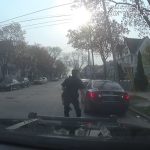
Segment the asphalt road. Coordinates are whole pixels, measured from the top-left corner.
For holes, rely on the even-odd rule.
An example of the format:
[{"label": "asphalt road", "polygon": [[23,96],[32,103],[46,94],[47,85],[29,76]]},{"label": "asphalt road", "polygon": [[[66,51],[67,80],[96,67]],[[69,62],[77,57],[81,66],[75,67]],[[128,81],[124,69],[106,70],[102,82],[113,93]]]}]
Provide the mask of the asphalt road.
[{"label": "asphalt road", "polygon": [[[40,115],[53,116],[63,116],[63,107],[61,99],[61,87],[60,85],[62,81],[57,81],[59,82],[50,82],[46,84],[40,85],[34,85],[28,88],[26,88],[14,91],[8,92],[0,92],[0,118],[27,118],[29,112],[35,112]],[[146,120],[140,116],[137,115],[129,111],[124,117],[118,117],[118,121],[124,123],[137,125],[141,126],[148,127],[150,128],[150,123]],[[73,109],[70,113],[72,117],[75,117],[75,113]],[[82,112],[82,116],[87,117],[89,117],[83,113]]]}]

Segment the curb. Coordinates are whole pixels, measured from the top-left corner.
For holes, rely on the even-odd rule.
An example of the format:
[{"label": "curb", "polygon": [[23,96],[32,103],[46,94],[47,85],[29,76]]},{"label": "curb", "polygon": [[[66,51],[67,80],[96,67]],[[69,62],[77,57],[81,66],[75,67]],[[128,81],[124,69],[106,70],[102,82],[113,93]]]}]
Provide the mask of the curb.
[{"label": "curb", "polygon": [[134,97],[136,97],[137,99],[137,97],[141,99],[146,99],[144,100],[150,101],[148,99],[142,96],[131,94],[128,95],[133,98]]},{"label": "curb", "polygon": [[130,107],[129,110],[140,115],[141,116],[150,121],[150,117],[147,115],[140,112],[132,107]]}]

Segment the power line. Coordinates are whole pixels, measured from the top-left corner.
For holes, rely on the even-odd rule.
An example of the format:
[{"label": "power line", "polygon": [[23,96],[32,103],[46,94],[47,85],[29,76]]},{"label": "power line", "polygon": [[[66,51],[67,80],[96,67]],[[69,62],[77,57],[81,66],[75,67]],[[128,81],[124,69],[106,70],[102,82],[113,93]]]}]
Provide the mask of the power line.
[{"label": "power line", "polygon": [[0,22],[1,23],[7,22],[12,20],[26,16],[34,14],[39,12],[44,11],[55,8],[64,6],[73,4],[75,2],[70,2],[72,3],[67,3],[59,5],[54,6],[47,8],[35,11],[22,15],[11,18]]},{"label": "power line", "polygon": [[24,26],[21,27],[28,27],[37,25],[50,23],[52,22],[56,22],[63,21],[72,20],[70,19],[60,19],[62,20],[57,20],[45,22],[38,23],[36,24],[32,24]]},{"label": "power line", "polygon": [[[70,14],[66,15],[59,15],[46,17],[35,18],[29,19],[18,21],[17,22],[21,23],[26,22],[38,20],[48,19],[51,18],[55,18],[64,17],[73,16]],[[6,26],[12,23],[8,23],[1,26]]]},{"label": "power line", "polygon": [[40,26],[32,28],[28,28],[25,30],[35,29],[45,27],[58,25],[71,23],[69,20],[68,22],[64,22],[56,24],[52,24],[48,25]]}]

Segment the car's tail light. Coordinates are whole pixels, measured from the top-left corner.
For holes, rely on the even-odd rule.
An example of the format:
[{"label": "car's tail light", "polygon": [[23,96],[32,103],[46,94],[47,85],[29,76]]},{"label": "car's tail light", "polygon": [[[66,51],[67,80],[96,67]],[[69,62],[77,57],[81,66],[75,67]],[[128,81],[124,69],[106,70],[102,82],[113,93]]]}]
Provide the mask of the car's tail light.
[{"label": "car's tail light", "polygon": [[86,95],[86,98],[92,100],[96,100],[97,98],[101,98],[102,97],[100,93],[96,91],[88,91]]},{"label": "car's tail light", "polygon": [[129,101],[130,98],[128,94],[126,92],[123,96],[123,98],[125,101]]},{"label": "car's tail light", "polygon": [[88,91],[86,95],[87,99],[94,100],[96,100],[97,97],[97,93],[94,91]]}]

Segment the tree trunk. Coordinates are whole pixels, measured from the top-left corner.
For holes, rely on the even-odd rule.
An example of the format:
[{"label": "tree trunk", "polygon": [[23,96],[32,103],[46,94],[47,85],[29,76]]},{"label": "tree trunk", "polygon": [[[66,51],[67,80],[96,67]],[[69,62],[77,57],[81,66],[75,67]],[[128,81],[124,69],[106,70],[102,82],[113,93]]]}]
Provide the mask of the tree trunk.
[{"label": "tree trunk", "polygon": [[110,38],[111,48],[113,57],[114,67],[115,74],[114,75],[114,80],[119,81],[118,74],[117,62],[115,54],[115,50],[114,47],[115,49],[112,37],[112,33],[110,23],[109,21],[107,12],[105,4],[105,0],[102,0],[102,3],[104,11],[104,15],[106,19],[106,24],[108,29],[108,33]]},{"label": "tree trunk", "polygon": [[104,54],[100,53],[103,64],[103,67],[104,79],[107,79],[107,71],[106,58],[102,55]]},{"label": "tree trunk", "polygon": [[107,77],[107,70],[106,61],[103,61],[104,71],[104,78],[106,81]]},{"label": "tree trunk", "polygon": [[92,76],[94,80],[95,78],[95,74],[94,61],[94,57],[93,50],[91,50],[92,54]]}]

